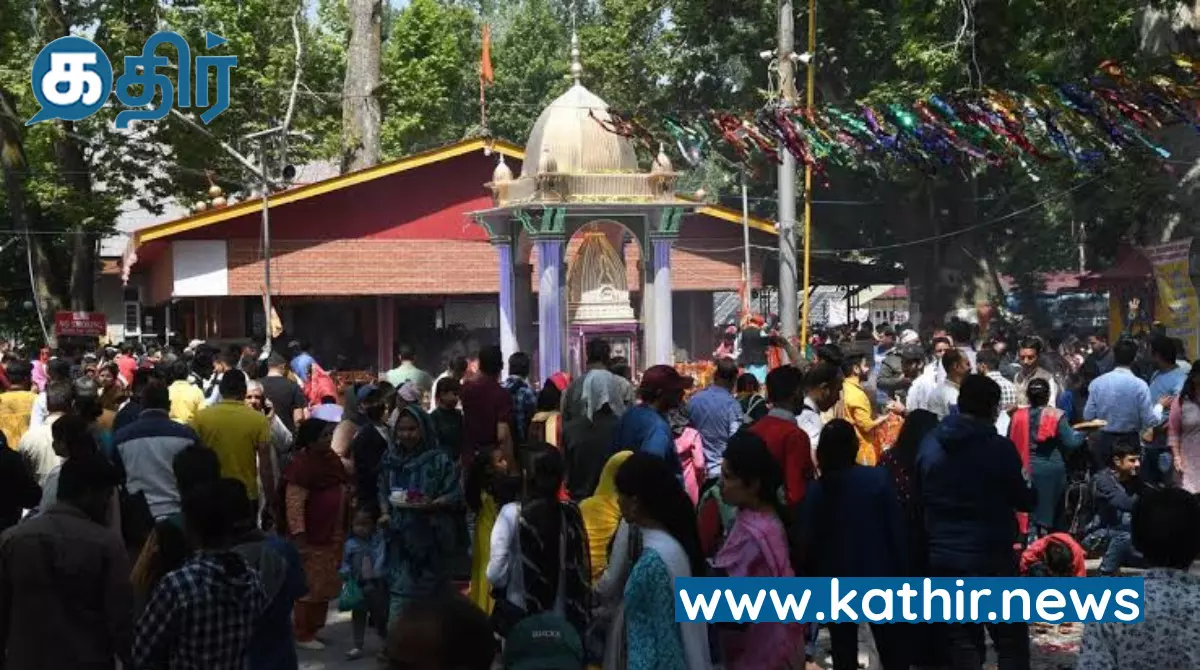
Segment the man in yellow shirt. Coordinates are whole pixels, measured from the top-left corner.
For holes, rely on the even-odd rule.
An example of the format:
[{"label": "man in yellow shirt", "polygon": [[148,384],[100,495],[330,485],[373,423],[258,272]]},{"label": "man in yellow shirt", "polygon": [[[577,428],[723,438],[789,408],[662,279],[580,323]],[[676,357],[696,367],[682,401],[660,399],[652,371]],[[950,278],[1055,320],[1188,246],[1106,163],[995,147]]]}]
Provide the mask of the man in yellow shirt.
[{"label": "man in yellow shirt", "polygon": [[202,390],[188,381],[188,367],[186,362],[182,360],[175,360],[169,366],[169,375],[172,381],[168,389],[170,401],[170,418],[180,423],[191,424],[196,414],[204,405],[206,400]]},{"label": "man in yellow shirt", "polygon": [[7,365],[6,373],[10,383],[10,389],[0,394],[0,430],[3,434],[9,449],[16,450],[21,438],[29,428],[34,404],[38,395],[30,390],[32,378],[32,364],[24,360],[14,360]]},{"label": "man in yellow shirt", "polygon": [[[197,412],[191,424],[202,443],[216,453],[221,467],[221,476],[237,479],[245,485],[249,497],[257,503],[264,498],[272,503],[272,494],[275,490],[275,479],[272,461],[270,426],[265,415],[247,406],[244,401],[247,391],[246,375],[241,370],[228,370],[219,383],[221,401]],[[259,481],[264,489],[260,494]]]},{"label": "man in yellow shirt", "polygon": [[872,366],[863,353],[847,354],[843,361],[844,380],[842,397],[844,408],[845,419],[853,425],[859,440],[859,452],[856,460],[860,465],[875,466],[877,459],[878,449],[874,442],[874,430],[889,419],[889,413],[902,413],[904,408],[894,401],[890,401],[886,412],[876,419],[874,415],[871,400],[863,385],[870,377]]}]

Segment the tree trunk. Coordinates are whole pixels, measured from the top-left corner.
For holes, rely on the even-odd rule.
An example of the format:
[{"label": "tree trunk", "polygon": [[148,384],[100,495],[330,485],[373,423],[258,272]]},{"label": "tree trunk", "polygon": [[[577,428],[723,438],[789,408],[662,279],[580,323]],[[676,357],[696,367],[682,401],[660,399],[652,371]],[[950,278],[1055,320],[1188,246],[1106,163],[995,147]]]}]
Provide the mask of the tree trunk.
[{"label": "tree trunk", "polygon": [[381,153],[381,105],[378,94],[380,88],[382,4],[380,0],[348,0],[349,25],[350,33],[347,55],[346,75],[343,90],[342,173],[374,166],[379,162]]},{"label": "tree trunk", "polygon": [[[1161,177],[1169,181],[1171,186],[1170,199],[1173,205],[1168,215],[1143,224],[1137,232],[1140,239],[1149,243],[1162,243],[1200,233],[1200,140],[1193,128],[1185,123],[1162,130],[1153,135],[1154,139],[1171,153],[1172,169]],[[1145,54],[1155,57],[1164,57],[1173,54],[1196,54],[1200,48],[1200,0],[1180,0],[1172,5],[1163,7],[1148,7],[1143,11],[1140,24],[1141,49]]]},{"label": "tree trunk", "polygon": [[[38,219],[36,201],[27,201],[24,183],[27,170],[20,130],[23,124],[16,114],[15,99],[0,85],[0,170],[3,174],[5,191],[15,230],[24,234],[31,279],[31,298],[35,301],[40,314],[51,315],[61,307],[62,301],[53,282],[53,266],[47,246],[49,238],[27,234],[39,228],[33,223]],[[48,346],[57,346],[53,332],[49,330],[47,334]],[[41,324],[49,329],[48,318]]]},{"label": "tree trunk", "polygon": [[[98,251],[98,236],[78,221],[71,228],[71,260],[68,286],[71,311],[91,311],[94,306],[94,291],[96,280],[96,258]],[[55,161],[67,184],[82,204],[92,197],[92,186],[89,167],[82,144],[76,139],[74,122],[57,120],[54,144]],[[48,36],[54,39],[70,35],[70,22],[65,13],[60,0],[45,0],[43,29]]]},{"label": "tree trunk", "polygon": [[[930,327],[941,323],[942,301],[940,287],[940,275],[936,247],[933,243],[917,243],[900,248],[899,253],[908,275],[910,310],[910,320],[919,328]],[[890,202],[894,203],[896,230],[904,241],[916,242],[930,236],[934,221],[931,186],[924,183],[915,185],[900,183],[886,190]]]}]

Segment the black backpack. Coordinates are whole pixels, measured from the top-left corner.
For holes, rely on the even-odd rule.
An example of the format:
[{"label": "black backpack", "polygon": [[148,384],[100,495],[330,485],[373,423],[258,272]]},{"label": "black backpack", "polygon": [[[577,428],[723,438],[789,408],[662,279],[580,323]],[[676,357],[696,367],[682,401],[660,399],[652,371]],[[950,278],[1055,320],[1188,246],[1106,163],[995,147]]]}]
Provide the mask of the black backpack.
[{"label": "black backpack", "polygon": [[1081,541],[1093,527],[1096,516],[1096,496],[1094,479],[1089,473],[1068,482],[1064,498],[1064,513],[1068,531],[1075,539]]},{"label": "black backpack", "polygon": [[739,403],[743,411],[742,424],[745,426],[753,425],[760,418],[766,415],[769,409],[766,399],[757,393],[744,399]]}]

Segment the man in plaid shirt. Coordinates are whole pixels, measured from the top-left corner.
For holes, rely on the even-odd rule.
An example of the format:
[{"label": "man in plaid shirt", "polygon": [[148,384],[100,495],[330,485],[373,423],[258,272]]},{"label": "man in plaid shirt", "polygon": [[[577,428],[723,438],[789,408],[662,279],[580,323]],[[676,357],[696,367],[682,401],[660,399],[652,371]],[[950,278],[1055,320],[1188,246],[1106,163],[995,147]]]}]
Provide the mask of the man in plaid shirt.
[{"label": "man in plaid shirt", "polygon": [[508,367],[509,378],[504,382],[504,387],[511,395],[513,399],[513,411],[514,437],[516,444],[523,445],[527,443],[530,424],[533,417],[537,410],[537,397],[527,379],[531,369],[531,360],[528,354],[517,352],[509,356]]},{"label": "man in plaid shirt", "polygon": [[991,347],[978,352],[976,359],[976,365],[979,373],[987,376],[998,384],[1001,391],[1000,412],[996,424],[997,432],[1001,435],[1007,437],[1010,420],[1010,412],[1017,407],[1017,394],[1015,385],[1003,376],[1000,370],[1000,356]]},{"label": "man in plaid shirt", "polygon": [[166,575],[157,587],[138,623],[132,657],[133,670],[244,670],[247,651],[256,623],[267,604],[267,598],[258,575],[242,557],[231,550],[234,531],[250,503],[243,484],[236,480],[222,479],[196,487],[183,501],[184,524],[188,536],[199,549],[184,565]]}]

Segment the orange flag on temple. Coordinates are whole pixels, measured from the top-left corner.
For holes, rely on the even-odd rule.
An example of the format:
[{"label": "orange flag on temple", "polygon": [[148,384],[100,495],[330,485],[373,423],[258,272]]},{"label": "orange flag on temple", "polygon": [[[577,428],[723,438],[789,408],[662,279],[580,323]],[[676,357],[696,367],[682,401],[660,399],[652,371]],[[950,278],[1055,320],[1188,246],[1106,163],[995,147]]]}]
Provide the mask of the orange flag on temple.
[{"label": "orange flag on temple", "polygon": [[490,54],[491,40],[490,25],[485,24],[482,29],[481,67],[480,72],[481,83],[491,84],[494,83],[494,74]]}]

